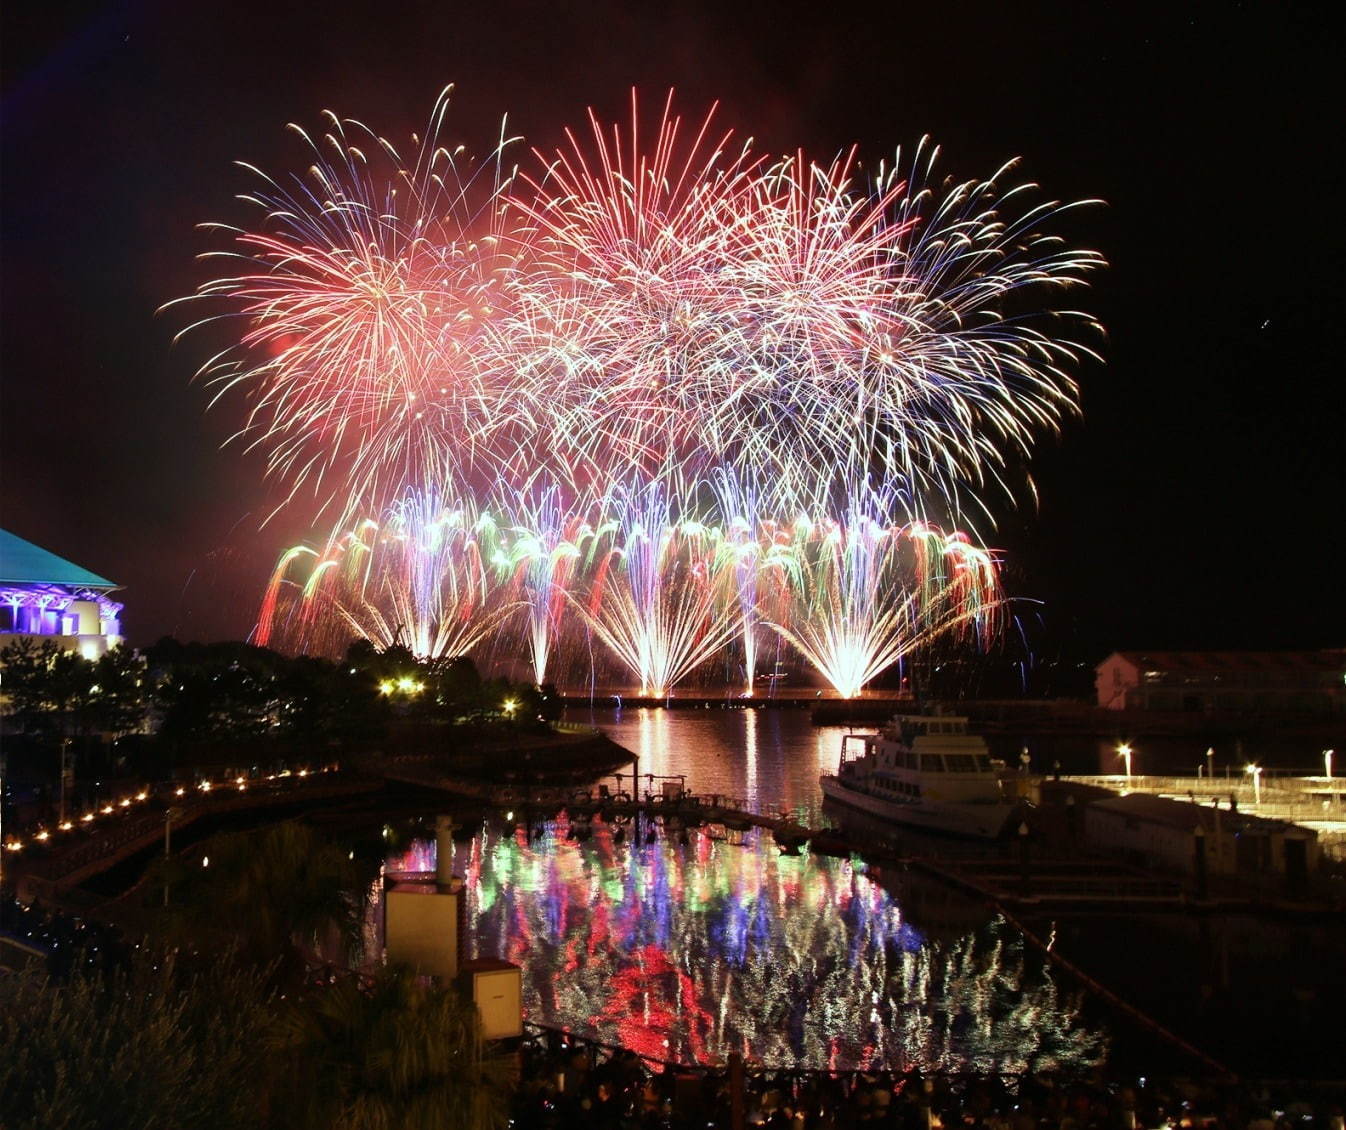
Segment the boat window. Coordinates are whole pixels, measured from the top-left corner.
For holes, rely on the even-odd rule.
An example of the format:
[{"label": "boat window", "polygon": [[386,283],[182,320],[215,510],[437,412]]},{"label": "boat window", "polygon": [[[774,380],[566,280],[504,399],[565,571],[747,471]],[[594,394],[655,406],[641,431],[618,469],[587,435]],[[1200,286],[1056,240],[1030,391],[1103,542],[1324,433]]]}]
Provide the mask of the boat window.
[{"label": "boat window", "polygon": [[971,754],[958,754],[950,753],[944,755],[948,772],[969,773],[977,771],[976,758]]},{"label": "boat window", "polygon": [[920,756],[920,766],[923,771],[930,772],[944,772],[942,755],[934,754],[924,754]]}]

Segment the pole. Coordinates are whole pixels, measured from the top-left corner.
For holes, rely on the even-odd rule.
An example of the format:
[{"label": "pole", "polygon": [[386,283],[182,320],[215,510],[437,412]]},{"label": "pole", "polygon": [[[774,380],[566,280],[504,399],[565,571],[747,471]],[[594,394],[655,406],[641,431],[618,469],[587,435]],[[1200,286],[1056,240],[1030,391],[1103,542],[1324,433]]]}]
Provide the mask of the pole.
[{"label": "pole", "polygon": [[441,891],[449,891],[453,878],[453,838],[454,822],[451,816],[441,814],[436,816],[436,886]]},{"label": "pole", "polygon": [[70,738],[62,738],[60,757],[59,819],[57,824],[64,824],[67,819],[67,782],[70,775],[69,764],[69,752]]},{"label": "pole", "polygon": [[172,822],[178,811],[175,807],[171,806],[165,810],[164,856],[165,860],[165,872],[163,904],[166,908],[169,904],[170,891],[169,862],[171,858],[171,830]]},{"label": "pole", "polygon": [[1021,822],[1018,832],[1020,863],[1020,875],[1021,895],[1027,898],[1030,888],[1030,850],[1029,843],[1030,835],[1029,828],[1026,822]]},{"label": "pole", "polygon": [[1196,889],[1197,897],[1204,901],[1208,896],[1208,865],[1206,853],[1206,834],[1203,824],[1198,823],[1194,831],[1194,862],[1196,878]]}]

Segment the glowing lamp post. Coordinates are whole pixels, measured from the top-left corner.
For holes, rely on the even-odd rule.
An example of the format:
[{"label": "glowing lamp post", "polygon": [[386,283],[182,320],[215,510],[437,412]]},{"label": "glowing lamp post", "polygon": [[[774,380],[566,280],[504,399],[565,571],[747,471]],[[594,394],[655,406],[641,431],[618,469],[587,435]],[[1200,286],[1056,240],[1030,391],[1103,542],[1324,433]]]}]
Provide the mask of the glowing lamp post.
[{"label": "glowing lamp post", "polygon": [[1117,755],[1124,760],[1125,776],[1129,782],[1132,777],[1132,757],[1133,751],[1131,746],[1127,743],[1121,743],[1117,748]]},{"label": "glowing lamp post", "polygon": [[1324,775],[1326,779],[1331,779],[1333,775],[1333,765],[1334,749],[1325,749],[1323,752],[1324,768]]},{"label": "glowing lamp post", "polygon": [[1263,769],[1259,766],[1250,764],[1245,767],[1245,772],[1252,776],[1254,787],[1254,804],[1259,807],[1261,802],[1260,789],[1260,779]]}]

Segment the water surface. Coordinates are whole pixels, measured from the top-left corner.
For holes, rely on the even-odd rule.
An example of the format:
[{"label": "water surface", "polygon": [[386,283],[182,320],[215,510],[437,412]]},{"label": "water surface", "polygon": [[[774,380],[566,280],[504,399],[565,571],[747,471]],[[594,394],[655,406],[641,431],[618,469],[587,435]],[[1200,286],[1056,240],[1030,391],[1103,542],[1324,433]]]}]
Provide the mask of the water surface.
[{"label": "water surface", "polygon": [[[615,827],[596,823],[581,843],[564,815],[533,829],[483,829],[469,842],[456,845],[455,871],[466,878],[471,953],[503,957],[522,966],[525,1016],[631,1049],[649,1058],[720,1064],[732,1050],[769,1067],[800,1069],[876,1068],[987,1072],[1085,1068],[1104,1057],[1106,1037],[1082,1017],[1080,998],[1058,986],[1051,968],[1004,921],[968,904],[952,905],[946,892],[886,886],[849,861],[780,854],[771,838],[752,831],[730,841],[699,830],[672,833],[644,823]],[[434,844],[422,843],[389,863],[396,869],[429,869]]]},{"label": "water surface", "polygon": [[806,823],[816,823],[820,815],[822,795],[818,780],[820,773],[835,771],[845,727],[814,727],[807,708],[726,709],[713,702],[710,709],[574,709],[566,711],[565,720],[599,726],[611,739],[639,756],[639,774],[684,775],[689,789],[701,795],[716,793],[744,800],[754,812],[790,812]]}]

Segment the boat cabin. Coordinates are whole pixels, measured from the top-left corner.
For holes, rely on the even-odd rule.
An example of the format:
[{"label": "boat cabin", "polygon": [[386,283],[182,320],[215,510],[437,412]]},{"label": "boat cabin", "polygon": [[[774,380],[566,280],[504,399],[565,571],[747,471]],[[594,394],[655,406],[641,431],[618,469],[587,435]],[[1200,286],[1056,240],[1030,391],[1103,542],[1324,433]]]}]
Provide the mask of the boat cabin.
[{"label": "boat cabin", "polygon": [[[841,768],[862,758],[868,758],[870,772],[900,771],[923,774],[992,774],[993,768],[985,740],[980,736],[969,732],[967,718],[951,716],[897,716],[876,735],[847,735],[843,738]],[[849,753],[851,741],[861,742],[863,749],[853,756]]]},{"label": "boat cabin", "polygon": [[949,716],[897,716],[877,734],[844,735],[837,777],[872,794],[896,800],[919,801],[936,798],[966,802],[999,801],[1002,792],[996,770],[983,737],[968,730],[968,718]]}]

